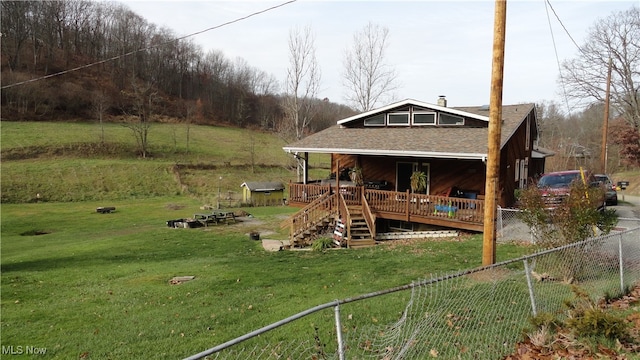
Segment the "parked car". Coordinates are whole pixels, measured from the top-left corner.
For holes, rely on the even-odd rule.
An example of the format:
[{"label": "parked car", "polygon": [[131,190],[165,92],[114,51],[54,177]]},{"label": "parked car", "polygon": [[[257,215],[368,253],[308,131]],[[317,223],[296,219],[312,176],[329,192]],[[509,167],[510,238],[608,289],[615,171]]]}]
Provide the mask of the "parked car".
[{"label": "parked car", "polygon": [[607,205],[617,205],[618,203],[617,190],[616,186],[608,175],[604,174],[596,174],[595,176],[596,180],[601,182],[605,188],[605,197]]},{"label": "parked car", "polygon": [[[565,171],[552,172],[542,175],[538,181],[537,186],[540,189],[546,209],[551,210],[555,209],[569,196],[571,184],[575,181],[582,181],[581,170],[569,170]],[[584,171],[585,182],[591,186],[602,186],[601,184],[592,173],[588,171]],[[604,208],[606,204],[605,199],[602,199],[602,203],[597,208]]]}]

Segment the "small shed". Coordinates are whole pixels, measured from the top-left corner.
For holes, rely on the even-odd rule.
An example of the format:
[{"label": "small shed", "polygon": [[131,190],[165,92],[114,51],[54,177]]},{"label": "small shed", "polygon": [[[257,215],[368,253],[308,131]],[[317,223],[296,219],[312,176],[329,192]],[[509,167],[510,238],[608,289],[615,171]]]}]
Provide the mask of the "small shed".
[{"label": "small shed", "polygon": [[242,204],[249,204],[253,206],[258,206],[279,205],[283,203],[285,185],[280,182],[245,182],[241,184],[242,192]]}]

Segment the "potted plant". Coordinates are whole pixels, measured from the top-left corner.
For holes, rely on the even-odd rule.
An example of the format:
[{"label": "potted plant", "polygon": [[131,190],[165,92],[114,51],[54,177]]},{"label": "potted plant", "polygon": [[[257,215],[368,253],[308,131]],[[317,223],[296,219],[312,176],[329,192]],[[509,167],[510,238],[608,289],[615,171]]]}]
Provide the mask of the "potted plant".
[{"label": "potted plant", "polygon": [[411,189],[413,193],[423,193],[426,191],[427,183],[427,179],[426,174],[422,171],[414,171],[411,176],[410,179],[410,183]]}]

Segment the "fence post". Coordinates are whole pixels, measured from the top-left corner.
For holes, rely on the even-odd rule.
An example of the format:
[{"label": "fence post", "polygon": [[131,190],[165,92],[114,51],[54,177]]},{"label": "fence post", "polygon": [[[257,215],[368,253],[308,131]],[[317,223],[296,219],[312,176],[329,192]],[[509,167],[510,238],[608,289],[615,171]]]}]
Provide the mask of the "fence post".
[{"label": "fence post", "polygon": [[622,243],[623,237],[621,233],[619,236],[618,244],[619,256],[619,266],[620,282],[620,286],[621,294],[624,294],[624,267],[623,256]]},{"label": "fence post", "polygon": [[537,313],[535,300],[535,296],[531,279],[531,270],[529,266],[529,263],[527,258],[523,259],[525,271],[526,276],[527,284],[529,291],[530,300],[532,308],[532,312],[533,316],[537,316]]},{"label": "fence post", "polygon": [[335,316],[336,328],[338,347],[339,360],[343,360],[345,359],[344,354],[344,348],[342,335],[341,328],[340,312],[339,305],[336,305],[334,308]]},{"label": "fence post", "polygon": [[497,237],[502,237],[503,223],[503,214],[501,206],[498,205],[497,208],[497,217],[496,221],[497,221],[496,229]]}]

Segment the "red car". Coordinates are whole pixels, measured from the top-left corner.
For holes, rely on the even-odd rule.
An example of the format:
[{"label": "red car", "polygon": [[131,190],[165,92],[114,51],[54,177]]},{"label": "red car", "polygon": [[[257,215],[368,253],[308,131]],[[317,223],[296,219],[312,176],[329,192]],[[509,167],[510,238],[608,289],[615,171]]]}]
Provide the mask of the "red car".
[{"label": "red car", "polygon": [[[568,170],[566,171],[561,171],[544,174],[538,181],[537,186],[541,191],[545,204],[545,208],[553,210],[558,207],[570,193],[570,185],[575,181],[582,181],[581,170]],[[590,171],[583,171],[585,182],[593,186],[602,186]],[[600,209],[604,209],[605,205],[605,199],[598,207]]]}]

